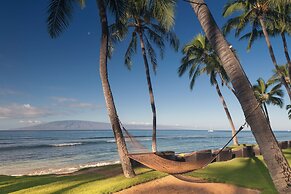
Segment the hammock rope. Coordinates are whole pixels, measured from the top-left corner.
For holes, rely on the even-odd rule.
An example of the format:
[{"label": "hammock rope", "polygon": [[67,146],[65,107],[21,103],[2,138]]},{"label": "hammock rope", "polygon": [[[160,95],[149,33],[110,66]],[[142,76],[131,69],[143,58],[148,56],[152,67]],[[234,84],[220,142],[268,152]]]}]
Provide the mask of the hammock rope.
[{"label": "hammock rope", "polygon": [[[247,120],[250,115],[260,106],[259,102],[250,113],[245,117],[245,121],[243,125],[241,125],[239,129],[219,151],[209,160],[209,158],[193,162],[177,161],[166,159],[161,156],[157,153],[153,152],[135,153],[131,153],[126,154],[132,159],[148,167],[158,171],[164,172],[170,174],[181,174],[185,173],[204,168],[208,165],[216,160],[216,159],[221,153],[236,136],[244,129],[247,124]],[[119,119],[120,125],[121,127],[126,134],[127,136],[135,146],[142,150],[147,150],[146,148],[135,139],[133,137],[123,125]]]}]

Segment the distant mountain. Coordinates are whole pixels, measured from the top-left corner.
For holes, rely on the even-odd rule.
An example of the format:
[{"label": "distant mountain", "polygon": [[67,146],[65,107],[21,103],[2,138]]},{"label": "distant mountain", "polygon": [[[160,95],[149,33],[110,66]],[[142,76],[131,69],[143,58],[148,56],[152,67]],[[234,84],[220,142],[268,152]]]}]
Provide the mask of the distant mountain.
[{"label": "distant mountain", "polygon": [[[45,123],[27,127],[12,129],[15,130],[111,130],[111,124],[103,122],[84,121],[78,120],[65,120],[63,121],[57,121]],[[128,129],[151,129],[151,125],[133,124],[124,124],[125,128]],[[158,129],[176,129],[179,127],[167,126],[158,126]]]},{"label": "distant mountain", "polygon": [[94,129],[98,130],[105,129],[111,129],[111,127],[109,123],[99,122],[88,121],[74,120],[66,120],[62,121],[56,121],[40,124],[32,126],[25,127],[21,128],[17,128],[17,130],[89,130]]}]

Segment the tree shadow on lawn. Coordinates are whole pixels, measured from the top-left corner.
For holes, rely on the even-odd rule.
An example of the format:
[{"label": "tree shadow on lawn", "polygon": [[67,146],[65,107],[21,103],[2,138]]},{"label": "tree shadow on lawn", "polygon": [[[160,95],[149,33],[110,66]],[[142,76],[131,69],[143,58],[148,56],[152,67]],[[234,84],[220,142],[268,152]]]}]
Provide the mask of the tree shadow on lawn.
[{"label": "tree shadow on lawn", "polygon": [[223,162],[219,162],[211,164],[207,168],[190,173],[189,175],[206,179],[212,182],[217,182],[228,183],[243,187],[258,189],[263,191],[263,193],[276,193],[274,185],[266,167],[264,163],[257,157],[251,158],[237,158],[229,161]]},{"label": "tree shadow on lawn", "polygon": [[35,187],[39,187],[44,186],[50,184],[61,182],[65,183],[68,182],[81,180],[83,184],[83,182],[88,182],[93,180],[94,181],[102,178],[102,176],[95,175],[97,176],[95,177],[89,176],[85,177],[84,175],[82,176],[75,176],[57,177],[53,175],[47,175],[43,176],[30,176],[16,177],[8,176],[4,178],[7,180],[7,185],[0,188],[0,193],[9,193],[23,190],[28,189]]},{"label": "tree shadow on lawn", "polygon": [[[20,177],[6,176],[0,176],[0,183],[1,181],[0,189],[0,193],[9,193],[18,191],[37,192],[39,193],[47,191],[47,192],[55,194],[67,192],[76,188],[81,187],[87,184],[90,185],[91,182],[100,181],[110,179],[116,177],[122,176],[122,170],[120,173],[117,166],[117,171],[114,170],[113,174],[111,169],[105,169],[109,172],[106,176],[105,172],[100,174],[95,171],[93,171],[76,175],[71,175],[73,174],[58,176],[60,175],[54,175],[32,176],[24,176]],[[145,174],[153,172],[153,170],[144,168],[137,168],[137,175],[141,176]]]}]

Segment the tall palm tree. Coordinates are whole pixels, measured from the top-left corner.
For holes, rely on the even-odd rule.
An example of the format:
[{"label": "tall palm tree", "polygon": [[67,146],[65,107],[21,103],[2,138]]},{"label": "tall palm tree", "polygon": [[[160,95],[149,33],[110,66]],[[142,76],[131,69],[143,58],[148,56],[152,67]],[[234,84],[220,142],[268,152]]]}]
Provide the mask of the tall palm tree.
[{"label": "tall palm tree", "polygon": [[[280,16],[283,15],[278,12],[275,8],[279,6],[287,6],[288,4],[286,0],[276,0],[278,1],[272,0],[230,0],[224,8],[223,16],[227,17],[228,16],[237,12],[241,13],[239,15],[229,19],[224,28],[225,33],[228,33],[231,29],[236,28],[236,36],[239,36],[242,31],[247,25],[249,22],[252,26],[252,31],[249,35],[249,45],[254,41],[257,36],[258,32],[258,28],[261,28],[267,44],[272,61],[276,69],[279,69],[275,55],[270,40],[266,21],[270,21],[272,22]],[[282,73],[281,78],[281,82],[285,87],[288,93],[291,102],[291,89],[285,81],[284,75]]]},{"label": "tall palm tree", "polygon": [[179,41],[175,34],[171,29],[174,23],[174,19],[173,17],[174,13],[175,1],[173,0],[153,1],[141,0],[139,1],[131,0],[127,2],[129,6],[126,12],[127,17],[125,23],[125,28],[120,29],[120,27],[117,32],[114,32],[114,25],[112,34],[118,34],[118,36],[124,38],[127,34],[131,34],[131,39],[129,45],[125,54],[125,63],[129,70],[133,64],[131,59],[133,54],[136,53],[137,47],[137,42],[139,38],[141,51],[143,57],[149,94],[151,107],[153,118],[152,150],[153,152],[157,152],[156,133],[156,109],[153,90],[151,80],[149,64],[148,59],[149,57],[154,73],[156,73],[157,65],[157,57],[156,52],[153,46],[154,45],[159,49],[161,57],[164,55],[165,43],[167,40],[169,42],[171,47],[178,51]]},{"label": "tall palm tree", "polygon": [[257,99],[261,104],[264,111],[267,119],[269,122],[270,124],[270,119],[266,105],[270,105],[271,104],[277,106],[279,106],[281,109],[283,106],[283,94],[284,94],[281,88],[281,84],[280,83],[275,85],[274,87],[270,88],[274,83],[272,79],[267,81],[267,83],[261,78],[260,77],[257,81],[257,84],[254,85],[253,88],[255,95]]},{"label": "tall palm tree", "polygon": [[[284,53],[287,61],[289,75],[291,75],[291,62],[289,53],[285,34],[287,34],[291,35],[291,3],[284,5],[279,5],[275,8],[277,12],[278,17],[276,17],[274,21],[275,27],[273,28],[275,32],[279,33],[282,39],[284,49]],[[272,24],[274,23],[270,22],[268,23]]]},{"label": "tall palm tree", "polygon": [[[222,84],[226,84],[229,80],[229,79],[217,55],[210,45],[208,41],[204,35],[198,33],[191,42],[185,45],[182,51],[183,55],[184,55],[181,61],[181,65],[178,71],[179,76],[181,76],[189,69],[189,77],[191,80],[190,84],[190,88],[193,89],[196,79],[200,74],[206,73],[210,78],[210,83],[215,86],[218,95],[220,99],[223,106],[231,127],[233,136],[236,132],[236,130],[230,113],[224,98],[222,94],[217,80],[217,76],[219,76],[221,80]],[[238,141],[237,137],[234,137],[233,142],[234,145],[238,145]]]},{"label": "tall palm tree", "polygon": [[[120,125],[110,86],[108,79],[107,65],[108,51],[108,25],[107,20],[106,5],[115,13],[115,17],[118,18],[123,17],[123,12],[125,8],[125,2],[122,0],[109,0],[105,2],[105,0],[96,0],[100,18],[101,30],[101,40],[99,62],[100,66],[100,75],[105,99],[108,113],[114,134],[122,167],[125,177],[131,177],[135,176],[130,160],[127,156],[128,151],[126,145]],[[73,9],[73,3],[79,2],[81,6],[84,6],[85,1],[83,0],[74,1],[70,0],[51,0],[49,6],[48,13],[49,15],[47,21],[49,35],[54,39],[62,33],[64,29],[68,27],[71,17]]]},{"label": "tall palm tree", "polygon": [[192,0],[190,3],[195,13],[210,44],[219,57],[227,74],[229,77],[245,115],[247,123],[250,125],[252,132],[259,146],[275,186],[279,193],[291,193],[291,188],[288,186],[291,185],[291,170],[289,164],[278,145],[278,143],[268,122],[262,110],[258,105],[258,103],[254,94],[250,83],[238,59],[232,51],[228,43],[225,39],[222,33],[218,27],[213,17],[204,0]]}]

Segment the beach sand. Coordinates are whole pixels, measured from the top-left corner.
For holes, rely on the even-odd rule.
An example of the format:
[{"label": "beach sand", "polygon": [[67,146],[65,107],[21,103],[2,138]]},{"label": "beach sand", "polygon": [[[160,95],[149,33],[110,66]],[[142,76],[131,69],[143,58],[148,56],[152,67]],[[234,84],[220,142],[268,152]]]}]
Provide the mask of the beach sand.
[{"label": "beach sand", "polygon": [[220,183],[201,183],[201,180],[193,178],[192,181],[186,181],[180,180],[172,176],[168,176],[163,178],[155,180],[132,187],[121,191],[115,194],[191,194],[189,193],[198,194],[259,194],[261,191],[238,187],[233,185]]}]

